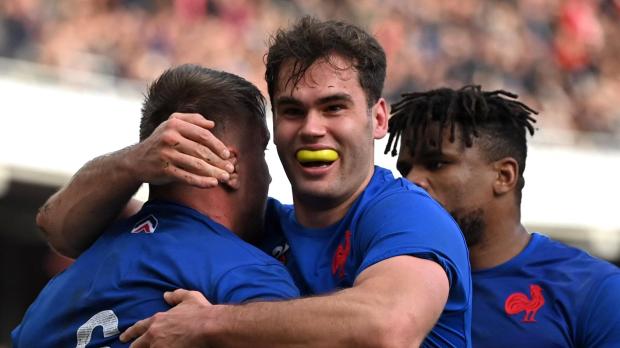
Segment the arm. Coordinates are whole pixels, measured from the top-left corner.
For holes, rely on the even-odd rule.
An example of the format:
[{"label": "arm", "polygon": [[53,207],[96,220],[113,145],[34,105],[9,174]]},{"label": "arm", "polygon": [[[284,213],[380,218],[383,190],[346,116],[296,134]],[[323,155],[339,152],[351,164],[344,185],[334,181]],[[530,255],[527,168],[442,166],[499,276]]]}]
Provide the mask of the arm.
[{"label": "arm", "polygon": [[258,302],[235,306],[225,305],[210,306],[204,299],[196,300],[197,293],[177,292],[165,297],[172,304],[179,304],[168,312],[159,314],[138,323],[120,336],[124,341],[142,334],[131,347],[164,346],[196,346],[210,344],[217,346],[267,346],[272,347],[305,346],[311,347],[342,346],[361,347],[365,346],[414,347],[419,345],[439,317],[447,300],[449,285],[445,271],[435,262],[410,256],[398,256],[380,262],[364,270],[357,279],[353,287],[328,295],[281,302]]},{"label": "arm", "polygon": [[40,208],[36,218],[37,225],[42,230],[51,246],[63,255],[74,258],[91,245],[102,232],[106,225],[117,217],[126,217],[140,209],[141,204],[138,200],[129,200],[142,183],[134,179],[124,166],[123,156],[131,149],[127,148],[111,154],[99,157],[89,162],[74,175],[69,184],[50,197],[44,205]]},{"label": "arm", "polygon": [[129,216],[141,209],[141,202],[129,200],[143,182],[159,185],[177,181],[200,187],[211,187],[217,185],[218,179],[226,181],[229,172],[235,170],[233,164],[223,159],[230,155],[226,146],[216,139],[209,130],[214,127],[214,123],[197,114],[182,114],[176,113],[154,130],[148,138],[137,144],[110,154],[99,157],[89,162],[76,173],[68,185],[49,198],[39,211],[36,220],[39,227],[44,233],[52,246],[61,253],[70,257],[76,257],[93,243],[108,224],[116,218]]}]

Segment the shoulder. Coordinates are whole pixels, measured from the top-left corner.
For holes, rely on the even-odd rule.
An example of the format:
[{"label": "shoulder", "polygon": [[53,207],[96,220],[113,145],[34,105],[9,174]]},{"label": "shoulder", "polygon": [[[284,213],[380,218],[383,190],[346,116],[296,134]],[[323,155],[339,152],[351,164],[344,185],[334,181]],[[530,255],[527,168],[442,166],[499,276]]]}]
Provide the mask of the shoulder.
[{"label": "shoulder", "polygon": [[354,244],[365,256],[363,267],[386,258],[398,255],[410,255],[436,261],[445,269],[452,284],[456,281],[462,282],[465,293],[470,285],[470,273],[468,253],[464,238],[458,226],[449,213],[423,190],[404,179],[394,179],[391,175],[383,175],[382,180],[374,180],[369,187],[371,192],[363,197],[356,209],[353,221],[353,232]]},{"label": "shoulder", "polygon": [[592,272],[590,279],[595,279],[601,277],[605,277],[608,275],[620,274],[618,267],[600,258],[593,256],[584,250],[550,238],[544,235],[537,233],[533,233],[532,238],[537,242],[536,251],[536,258],[544,259],[550,264],[557,264],[559,269],[566,272]]},{"label": "shoulder", "polygon": [[585,302],[589,298],[594,298],[599,296],[603,293],[608,293],[613,292],[615,298],[617,293],[620,293],[620,269],[616,266],[602,259],[591,255],[583,250],[552,239],[546,236],[536,233],[534,233],[532,238],[537,241],[535,252],[530,255],[528,263],[544,265],[545,273],[550,280],[554,280],[557,284],[567,282],[572,283],[575,291],[582,295]]},{"label": "shoulder", "polygon": [[246,242],[227,228],[208,217],[188,207],[171,203],[156,202],[149,205],[139,213],[129,219],[127,224],[134,233],[130,232],[131,237],[137,238],[141,249],[150,252],[157,252],[169,255],[176,255],[169,261],[175,263],[186,262],[190,259],[200,265],[209,265],[208,269],[215,270],[221,267],[214,267],[222,264],[224,269],[237,267],[250,264],[270,265],[278,262],[254,246]]},{"label": "shoulder", "polygon": [[383,224],[387,222],[399,224],[404,227],[409,226],[416,229],[420,228],[447,231],[451,234],[455,232],[460,236],[460,229],[448,212],[424,190],[405,179],[401,178],[396,179],[387,171],[382,173],[380,180],[373,180],[361,198],[355,212],[356,218],[364,220],[361,226],[372,226],[373,222]]},{"label": "shoulder", "polygon": [[620,272],[617,267],[613,270],[608,267],[614,265],[609,265],[598,262],[592,263],[596,268],[591,270],[593,274],[601,273],[589,281],[589,286],[583,291],[583,299],[580,303],[580,309],[578,313],[577,325],[578,336],[583,343],[582,346],[595,347],[616,347],[620,339],[620,311],[617,310],[620,306]]}]

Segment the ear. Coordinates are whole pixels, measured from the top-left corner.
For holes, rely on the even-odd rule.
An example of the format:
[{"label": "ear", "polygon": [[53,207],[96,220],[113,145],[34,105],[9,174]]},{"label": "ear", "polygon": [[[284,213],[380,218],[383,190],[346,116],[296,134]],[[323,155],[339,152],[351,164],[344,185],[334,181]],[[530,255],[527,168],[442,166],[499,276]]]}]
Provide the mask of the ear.
[{"label": "ear", "polygon": [[240,183],[238,171],[238,153],[237,149],[231,147],[227,148],[229,149],[231,155],[229,160],[233,163],[235,168],[233,172],[229,176],[229,180],[221,183],[229,188],[229,189],[234,190],[238,190],[240,187]]},{"label": "ear", "polygon": [[506,157],[492,163],[496,173],[496,178],[493,184],[494,195],[502,195],[514,191],[514,190],[518,183],[519,170],[519,166],[517,162],[514,158],[510,157]]},{"label": "ear", "polygon": [[388,118],[389,116],[387,104],[384,98],[380,98],[377,103],[373,106],[372,110],[373,124],[373,135],[374,139],[380,139],[384,137],[387,133],[388,127]]}]

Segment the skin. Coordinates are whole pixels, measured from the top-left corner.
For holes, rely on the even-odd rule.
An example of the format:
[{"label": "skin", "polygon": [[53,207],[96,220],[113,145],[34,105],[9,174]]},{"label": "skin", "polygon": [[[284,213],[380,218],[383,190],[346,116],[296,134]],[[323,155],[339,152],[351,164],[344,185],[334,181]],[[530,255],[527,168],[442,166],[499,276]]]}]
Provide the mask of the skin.
[{"label": "skin", "polygon": [[[121,335],[121,341],[127,341],[136,337],[130,348],[154,347],[201,347],[206,346],[229,347],[418,347],[435,321],[425,321],[418,313],[431,313],[438,318],[445,303],[444,296],[447,296],[447,278],[439,287],[435,281],[437,273],[443,271],[437,263],[408,256],[398,256],[376,264],[368,268],[357,278],[353,287],[336,292],[328,296],[313,297],[281,302],[256,302],[238,306],[212,305],[200,293],[181,289],[165,295],[165,300],[175,308],[138,322]],[[395,287],[403,290],[402,283],[409,278],[426,280],[403,291],[394,291]],[[411,302],[412,297],[419,300],[415,306],[402,305]],[[384,309],[377,312],[377,306]]]},{"label": "skin", "polygon": [[[333,224],[343,217],[350,206],[367,185],[374,172],[374,139],[382,138],[387,132],[387,113],[385,101],[381,99],[369,109],[365,94],[357,78],[357,72],[350,68],[348,61],[339,56],[331,56],[328,60],[322,59],[313,64],[296,86],[281,79],[275,94],[274,140],[282,163],[293,189],[293,197],[298,221],[307,227],[323,227]],[[319,167],[306,167],[297,158],[297,152],[304,149],[310,150],[333,149],[339,154],[339,158],[328,165]],[[284,65],[281,76],[289,76],[292,64]]]},{"label": "skin", "polygon": [[[472,147],[466,147],[460,135],[460,127],[457,127],[457,135],[454,142],[450,142],[448,131],[444,131],[441,153],[429,140],[420,142],[413,156],[410,146],[410,140],[406,137],[402,141],[397,162],[397,168],[401,175],[423,188],[449,211],[461,227],[468,243],[472,268],[476,270],[494,267],[507,261],[524,249],[530,237],[520,221],[520,207],[516,197],[516,189],[519,170],[517,161],[512,157],[490,160],[480,144],[480,140],[474,137]],[[429,127],[429,134],[436,134],[436,127]]]},{"label": "skin", "polygon": [[257,131],[258,127],[252,127],[252,129],[229,130],[221,139],[231,145],[229,151],[239,161],[226,183],[206,189],[195,186],[174,182],[163,185],[150,185],[150,200],[160,199],[177,202],[193,208],[229,229],[245,240],[254,240],[260,236],[264,222],[264,214],[269,184],[271,180],[264,153],[269,137],[266,125],[264,125],[264,132]]},{"label": "skin", "polygon": [[[238,195],[244,198],[229,210],[237,211],[241,217],[239,226],[237,230],[242,238],[250,242],[256,242],[262,235],[265,213],[268,191],[271,178],[265,156],[265,152],[270,136],[266,125],[261,133],[256,126],[241,136],[242,144],[238,151],[234,148],[229,148],[231,155],[236,161],[235,170],[221,186],[226,186],[238,191]],[[227,133],[235,133],[229,128]],[[225,138],[221,139],[228,143]]]},{"label": "skin", "polygon": [[[120,337],[124,341],[135,339],[131,347],[244,346],[286,347],[291,346],[327,347],[332,346],[370,347],[383,346],[418,346],[437,321],[447,301],[449,286],[447,275],[441,266],[432,261],[409,256],[397,256],[377,263],[360,273],[352,287],[328,295],[277,302],[256,302],[243,305],[211,305],[202,294],[180,290],[165,297],[173,309],[136,323]],[[381,98],[369,108],[356,71],[350,69],[351,63],[337,56],[331,56],[329,62],[347,69],[337,69],[321,60],[311,67],[298,85],[289,89],[281,88],[275,97],[277,101],[274,125],[274,137],[282,162],[292,183],[298,221],[308,227],[326,226],[339,220],[366,186],[373,173],[373,140],[385,136],[387,126],[387,106]],[[166,131],[156,131],[151,141],[137,145],[141,153],[152,154],[151,159],[142,170],[160,174],[167,180],[193,184],[199,183],[192,176],[184,175],[182,170],[202,176],[207,174],[194,172],[205,167],[204,155],[194,147],[210,147],[207,136],[191,138],[196,144],[183,145],[181,155],[174,154],[174,143],[165,134],[182,135],[179,122],[166,124]],[[89,177],[72,182],[73,187],[53,199],[65,201],[64,206],[73,206],[82,185],[104,186],[101,182],[108,182],[109,168],[119,168],[109,164],[88,172]],[[326,168],[305,168],[297,161],[295,153],[302,148],[317,149],[330,148],[338,152],[339,158]],[[109,195],[117,195],[113,202],[120,207],[122,199],[117,191],[96,190],[91,197],[90,208],[97,211],[99,198],[110,203]],[[117,184],[129,186],[140,180],[135,168],[121,168],[124,174]],[[67,208],[48,211],[48,217],[60,216],[62,221],[82,218],[67,215]],[[178,170],[168,170],[162,174],[162,163],[169,162],[165,169],[178,166]],[[195,157],[200,156],[192,161],[183,161],[186,155]],[[91,241],[99,235],[90,230]],[[207,125],[197,126],[208,131]],[[280,76],[280,87],[285,80]]]},{"label": "skin", "polygon": [[[73,258],[77,257],[95,241],[111,220],[132,216],[141,208],[142,202],[130,199],[143,182],[160,185],[174,182],[178,182],[202,188],[216,187],[219,181],[227,181],[234,170],[234,161],[228,148],[208,130],[214,128],[214,123],[197,114],[182,114],[176,113],[164,122],[144,141],[116,152],[98,157],[84,165],[74,176],[69,184],[50,197],[40,209],[36,218],[37,225],[44,233],[50,245],[63,255]],[[112,193],[110,187],[115,188]]]},{"label": "skin", "polygon": [[[440,316],[447,300],[449,286],[446,272],[435,262],[410,256],[398,256],[377,263],[363,271],[356,279],[353,287],[336,292],[330,295],[278,302],[258,302],[237,306],[218,305],[212,307],[201,294],[179,290],[165,299],[176,308],[138,322],[120,336],[123,341],[135,339],[131,347],[201,346],[206,342],[218,346],[261,346],[278,347],[299,346],[320,347],[339,346],[363,347],[388,346],[418,346]],[[325,226],[339,220],[366,186],[373,172],[373,140],[386,134],[387,121],[385,102],[381,99],[370,110],[355,71],[336,69],[322,60],[310,67],[300,84],[293,89],[282,89],[276,96],[275,134],[274,139],[287,174],[292,182],[297,218],[305,226]],[[333,148],[341,155],[338,160],[323,168],[304,168],[296,159],[296,152],[302,148]],[[338,56],[331,62],[348,63]]]}]

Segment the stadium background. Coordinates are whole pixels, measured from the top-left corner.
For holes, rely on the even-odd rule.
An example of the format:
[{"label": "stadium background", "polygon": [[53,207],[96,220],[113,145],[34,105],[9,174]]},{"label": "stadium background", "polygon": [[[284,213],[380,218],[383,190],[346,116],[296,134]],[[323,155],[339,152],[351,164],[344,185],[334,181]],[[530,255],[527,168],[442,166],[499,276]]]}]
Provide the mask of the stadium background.
[{"label": "stadium background", "polygon": [[[401,92],[476,83],[487,89],[506,89],[517,92],[524,101],[539,111],[539,133],[530,144],[523,204],[523,219],[530,230],[538,230],[615,262],[620,262],[619,176],[620,168],[620,0],[333,0],[62,0],[0,0],[0,347],[9,346],[8,335],[43,284],[69,262],[50,251],[33,223],[37,208],[89,158],[136,143],[141,99],[147,82],[171,65],[190,62],[239,74],[257,85],[266,94],[263,59],[269,34],[305,14],[352,21],[374,33],[385,49],[389,61],[385,95],[391,103]],[[270,194],[290,203],[290,190],[272,144],[267,154],[273,178]],[[384,140],[377,145],[376,163],[393,169],[395,160],[382,154]],[[145,200],[145,189],[137,195]]]}]

